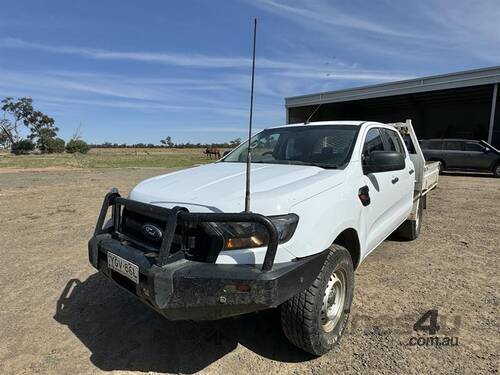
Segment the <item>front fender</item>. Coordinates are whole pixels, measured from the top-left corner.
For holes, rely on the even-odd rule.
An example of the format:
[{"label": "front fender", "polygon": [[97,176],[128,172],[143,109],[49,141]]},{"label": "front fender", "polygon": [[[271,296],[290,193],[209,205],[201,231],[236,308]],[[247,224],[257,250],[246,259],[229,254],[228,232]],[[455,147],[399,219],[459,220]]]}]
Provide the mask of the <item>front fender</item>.
[{"label": "front fender", "polygon": [[360,230],[361,215],[362,205],[355,193],[349,190],[346,185],[341,185],[312,197],[293,206],[291,212],[297,213],[300,218],[295,234],[289,242],[283,245],[290,253],[299,258],[312,255],[320,252],[328,248],[334,241],[340,233],[346,229],[351,228],[357,231],[360,238],[360,245],[362,245]]}]

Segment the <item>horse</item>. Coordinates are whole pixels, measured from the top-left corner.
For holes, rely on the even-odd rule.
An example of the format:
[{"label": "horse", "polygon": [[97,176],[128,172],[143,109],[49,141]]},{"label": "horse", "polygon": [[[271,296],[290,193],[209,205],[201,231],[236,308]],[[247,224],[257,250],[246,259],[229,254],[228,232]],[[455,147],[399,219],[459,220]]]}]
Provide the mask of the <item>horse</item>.
[{"label": "horse", "polygon": [[212,148],[206,148],[204,152],[206,155],[208,159],[208,156],[211,160],[212,159],[212,155],[219,159],[221,158],[221,154],[219,149],[211,147]]}]

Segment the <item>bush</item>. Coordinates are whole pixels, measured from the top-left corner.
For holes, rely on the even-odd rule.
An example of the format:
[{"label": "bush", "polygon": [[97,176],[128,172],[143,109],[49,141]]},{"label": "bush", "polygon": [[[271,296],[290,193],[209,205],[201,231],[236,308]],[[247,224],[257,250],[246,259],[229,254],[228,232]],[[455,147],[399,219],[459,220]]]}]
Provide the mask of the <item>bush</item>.
[{"label": "bush", "polygon": [[35,145],[32,141],[28,139],[24,139],[24,140],[19,141],[12,144],[11,148],[11,152],[16,155],[25,154],[27,154],[35,149]]},{"label": "bush", "polygon": [[86,153],[90,150],[90,146],[84,141],[79,139],[71,139],[66,145],[66,151],[69,153],[75,153],[77,152],[85,154]]},{"label": "bush", "polygon": [[51,138],[47,140],[46,141],[46,152],[49,153],[63,153],[65,150],[65,142],[63,139],[59,138]]}]

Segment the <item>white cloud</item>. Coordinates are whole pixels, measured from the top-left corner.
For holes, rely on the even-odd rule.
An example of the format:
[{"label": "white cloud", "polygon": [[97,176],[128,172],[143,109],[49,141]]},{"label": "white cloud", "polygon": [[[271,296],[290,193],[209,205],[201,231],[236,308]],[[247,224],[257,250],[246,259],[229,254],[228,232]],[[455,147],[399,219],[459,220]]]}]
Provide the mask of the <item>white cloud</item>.
[{"label": "white cloud", "polygon": [[314,32],[307,37],[314,41],[317,48],[323,45],[326,51],[334,45],[345,51],[354,50],[365,63],[371,55],[379,59],[384,56],[399,61],[405,61],[406,67],[425,64],[433,69],[432,62],[443,64],[451,62],[460,64],[464,60],[482,61],[487,64],[492,62],[496,64],[500,63],[500,5],[498,0],[480,0],[476,1],[458,0],[394,1],[387,0],[376,2],[359,1],[339,2],[320,0],[250,0],[249,3],[274,15],[290,20],[304,29]]},{"label": "white cloud", "polygon": [[[185,54],[161,52],[146,52],[116,51],[83,47],[52,45],[35,43],[13,38],[0,38],[0,48],[30,49],[59,54],[74,55],[90,59],[105,60],[122,60],[164,64],[183,67],[204,68],[248,68],[251,64],[251,59],[248,57],[213,56],[201,54]],[[300,62],[291,63],[293,62],[274,60],[262,57],[258,61],[258,67],[264,69],[293,69],[301,66]]]},{"label": "white cloud", "polygon": [[410,30],[399,29],[384,22],[375,22],[362,16],[362,12],[358,10],[356,13],[350,14],[339,7],[335,7],[331,1],[291,1],[269,0],[252,0],[253,4],[276,14],[290,18],[310,28],[320,28],[324,30],[329,28],[330,32],[335,28],[342,28],[377,34],[390,37],[424,39],[438,39],[434,36],[413,32]]}]

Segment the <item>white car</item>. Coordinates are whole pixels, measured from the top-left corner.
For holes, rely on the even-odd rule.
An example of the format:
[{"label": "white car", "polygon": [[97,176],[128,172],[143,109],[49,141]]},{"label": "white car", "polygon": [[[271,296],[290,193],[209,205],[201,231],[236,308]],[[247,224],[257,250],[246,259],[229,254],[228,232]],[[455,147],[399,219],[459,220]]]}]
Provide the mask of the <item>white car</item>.
[{"label": "white car", "polygon": [[[340,121],[290,125],[266,129],[251,138],[251,213],[244,213],[246,162],[248,143],[244,143],[215,163],[183,170],[151,178],[138,184],[126,200],[115,189],[106,196],[94,235],[89,243],[89,259],[97,269],[169,319],[205,320],[222,318],[273,307],[280,307],[283,330],[291,342],[314,355],[323,355],[338,341],[346,325],[353,296],[354,271],[371,251],[395,230],[406,239],[415,239],[419,234],[426,193],[437,185],[439,163],[425,164],[410,122],[391,125],[372,122]],[[113,218],[105,224],[106,213],[111,208]],[[405,143],[411,145],[409,153]]]}]

